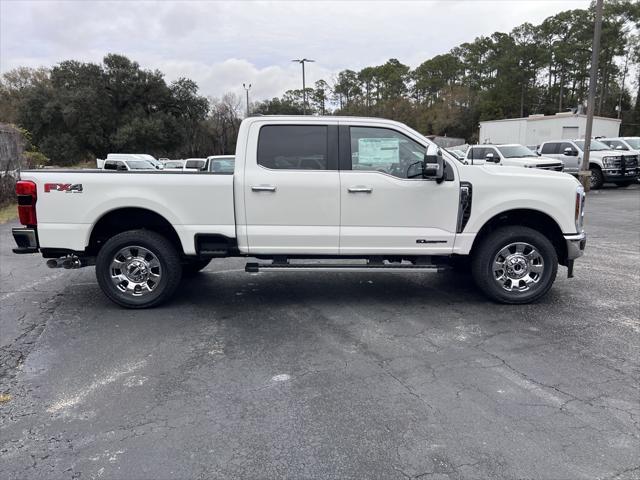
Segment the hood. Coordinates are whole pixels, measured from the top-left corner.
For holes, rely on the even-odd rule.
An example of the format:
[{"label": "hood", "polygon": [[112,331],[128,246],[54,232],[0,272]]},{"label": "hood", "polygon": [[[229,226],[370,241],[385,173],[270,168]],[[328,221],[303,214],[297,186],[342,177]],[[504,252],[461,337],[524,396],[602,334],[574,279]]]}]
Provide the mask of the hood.
[{"label": "hood", "polygon": [[[625,151],[617,150],[598,150],[596,151],[590,151],[590,156],[595,158],[602,159],[603,157],[616,156],[620,157],[625,155]],[[581,153],[584,154],[584,152]]]},{"label": "hood", "polygon": [[[466,165],[458,165],[461,180],[471,181],[476,176],[472,173],[475,170],[483,171],[482,176],[487,174],[494,176],[505,177],[505,182],[510,178],[517,177],[527,179],[538,180],[542,182],[549,181],[554,178],[560,181],[565,181],[573,185],[580,183],[571,175],[566,173],[536,168],[524,168],[520,166],[508,166],[504,165],[497,168],[493,164],[489,165],[476,166]],[[558,164],[558,161],[553,162]]]},{"label": "hood", "polygon": [[535,156],[537,157],[519,157],[505,158],[502,162],[503,165],[518,165],[522,166],[527,165],[557,165],[558,163],[562,163],[562,161],[542,156],[541,157]]}]

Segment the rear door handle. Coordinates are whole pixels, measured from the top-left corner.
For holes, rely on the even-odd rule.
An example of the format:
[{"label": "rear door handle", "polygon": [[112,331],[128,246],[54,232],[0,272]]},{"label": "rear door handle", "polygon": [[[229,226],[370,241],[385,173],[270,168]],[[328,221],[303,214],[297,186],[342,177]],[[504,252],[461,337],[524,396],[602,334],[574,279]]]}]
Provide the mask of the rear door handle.
[{"label": "rear door handle", "polygon": [[261,191],[274,192],[276,191],[276,186],[270,185],[252,185],[251,188],[252,191],[256,191],[257,192]]},{"label": "rear door handle", "polygon": [[348,192],[351,193],[372,193],[373,189],[371,187],[359,186],[355,186],[351,187],[348,187]]}]

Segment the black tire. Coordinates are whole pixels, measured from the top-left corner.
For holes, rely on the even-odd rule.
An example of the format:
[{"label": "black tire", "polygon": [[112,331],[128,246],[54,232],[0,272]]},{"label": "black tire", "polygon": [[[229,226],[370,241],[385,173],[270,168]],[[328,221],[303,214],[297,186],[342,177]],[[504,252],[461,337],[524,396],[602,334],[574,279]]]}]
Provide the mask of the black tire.
[{"label": "black tire", "polygon": [[471,257],[467,256],[452,256],[450,264],[451,269],[454,273],[459,274],[467,275],[471,273]]},{"label": "black tire", "polygon": [[205,259],[203,260],[190,260],[184,263],[182,267],[183,272],[183,276],[191,276],[196,274],[206,267],[211,261],[211,259]]},{"label": "black tire", "polygon": [[616,182],[617,187],[622,188],[626,188],[636,182],[634,181],[624,181],[622,182]]},{"label": "black tire", "polygon": [[592,165],[590,168],[590,189],[595,190],[602,188],[604,181],[604,177],[602,172],[600,168],[596,166]]},{"label": "black tire", "polygon": [[[152,231],[144,230],[131,230],[116,235],[108,240],[99,252],[96,261],[96,276],[101,289],[108,298],[119,305],[128,308],[137,309],[153,307],[169,299],[175,292],[180,283],[182,272],[182,264],[176,248],[163,236]],[[112,262],[116,262],[116,256],[129,247],[137,259],[142,255],[141,250],[148,252],[148,256],[157,267],[149,266],[148,272],[155,270],[155,274],[160,278],[156,281],[144,279],[146,285],[153,285],[146,294],[140,289],[137,294],[127,289],[129,284],[125,271],[117,268],[112,269]],[[112,275],[124,275],[122,283],[117,287],[112,279]],[[131,262],[134,258],[128,261],[127,268],[131,268]]]},{"label": "black tire", "polygon": [[[483,293],[492,299],[501,303],[512,304],[525,304],[535,301],[547,293],[555,281],[558,265],[557,253],[551,241],[543,234],[530,228],[521,226],[506,226],[491,232],[474,251],[472,261],[472,272],[475,283]],[[513,281],[509,279],[499,282],[494,276],[493,265],[499,253],[507,247],[516,243],[527,244],[537,251],[537,259],[542,258],[542,273],[527,274],[527,278],[520,280]],[[539,277],[531,283],[527,290],[516,290],[508,291],[507,289],[526,282],[533,275]],[[505,257],[505,266],[507,261]]]}]

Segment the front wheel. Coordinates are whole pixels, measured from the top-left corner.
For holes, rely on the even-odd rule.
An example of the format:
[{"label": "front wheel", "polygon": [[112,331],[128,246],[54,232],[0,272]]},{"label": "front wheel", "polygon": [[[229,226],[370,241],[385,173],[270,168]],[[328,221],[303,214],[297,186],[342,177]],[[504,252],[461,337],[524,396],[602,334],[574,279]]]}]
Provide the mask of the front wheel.
[{"label": "front wheel", "polygon": [[547,293],[555,280],[558,264],[557,254],[554,247],[547,237],[537,231],[527,227],[517,226],[507,226],[494,231],[485,238],[473,254],[472,265],[472,274],[477,285],[488,297],[499,302],[509,304],[523,304],[533,302]]},{"label": "front wheel", "polygon": [[596,166],[592,166],[590,169],[590,188],[594,190],[600,189],[604,183],[604,177],[602,172],[600,168]]},{"label": "front wheel", "polygon": [[182,267],[180,258],[174,246],[163,236],[155,232],[144,230],[131,230],[116,235],[107,241],[98,254],[96,261],[96,276],[101,289],[109,299],[121,306],[129,308],[146,308],[155,306],[171,297],[179,285],[182,274]]}]

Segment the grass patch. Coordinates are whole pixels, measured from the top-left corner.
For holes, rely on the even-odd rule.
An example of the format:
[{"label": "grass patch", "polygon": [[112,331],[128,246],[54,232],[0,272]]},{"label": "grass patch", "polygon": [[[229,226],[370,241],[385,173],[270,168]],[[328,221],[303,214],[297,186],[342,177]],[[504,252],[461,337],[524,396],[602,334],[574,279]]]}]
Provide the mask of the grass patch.
[{"label": "grass patch", "polygon": [[0,224],[4,224],[17,218],[17,203],[12,203],[0,208]]}]

